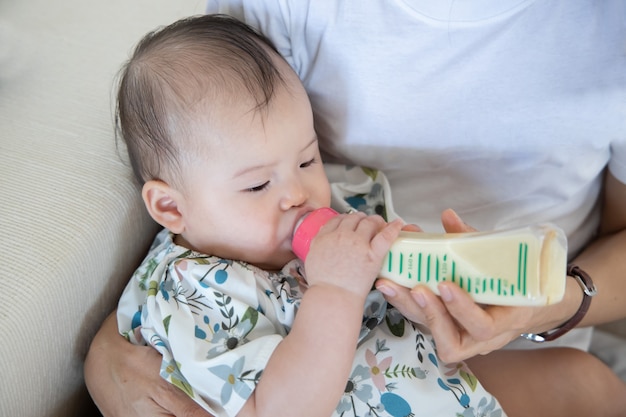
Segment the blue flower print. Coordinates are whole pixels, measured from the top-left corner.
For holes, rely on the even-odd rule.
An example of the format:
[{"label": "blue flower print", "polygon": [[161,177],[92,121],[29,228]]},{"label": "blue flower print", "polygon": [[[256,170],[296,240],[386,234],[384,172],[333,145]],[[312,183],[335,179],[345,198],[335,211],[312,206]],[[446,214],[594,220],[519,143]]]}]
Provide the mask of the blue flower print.
[{"label": "blue flower print", "polygon": [[454,378],[448,379],[444,382],[441,378],[437,378],[437,382],[441,388],[452,393],[462,407],[469,408],[470,398],[461,382],[458,378]]},{"label": "blue flower print", "polygon": [[363,196],[364,195],[356,195],[354,196],[346,197],[345,200],[349,205],[358,211],[362,211],[367,212],[368,210],[367,202]]},{"label": "blue flower print", "polygon": [[133,316],[132,318],[131,325],[131,329],[133,330],[140,327],[141,325],[141,305],[140,307]]},{"label": "blue flower print", "polygon": [[496,407],[496,403],[495,398],[491,397],[491,401],[488,402],[486,398],[483,397],[476,408],[472,407],[466,409],[463,413],[458,416],[463,417],[502,417],[502,409]]},{"label": "blue flower print", "polygon": [[345,413],[352,409],[354,400],[353,396],[362,402],[367,403],[372,397],[372,386],[363,382],[370,378],[370,372],[368,368],[358,364],[354,369],[350,377],[347,382],[343,397],[342,398],[336,409],[337,413],[340,414]]},{"label": "blue flower print", "polygon": [[234,327],[228,330],[220,329],[214,334],[210,342],[214,347],[210,349],[207,354],[207,358],[211,358],[230,350],[234,349],[241,344],[247,342],[246,336],[247,336],[254,326],[251,320],[245,320],[240,322]]},{"label": "blue flower print", "polygon": [[222,404],[226,404],[230,401],[233,391],[242,398],[247,399],[251,394],[252,390],[241,377],[245,361],[245,357],[241,357],[233,364],[232,368],[226,365],[220,365],[207,369],[225,382],[222,388],[220,400]]},{"label": "blue flower print", "polygon": [[414,415],[408,402],[401,397],[393,393],[386,392],[381,395],[381,401],[385,408],[385,411],[394,417],[413,417]]},{"label": "blue flower print", "polygon": [[174,285],[171,279],[167,279],[160,283],[159,290],[160,292],[162,297],[165,301],[169,301],[169,293],[174,291]]},{"label": "blue flower print", "polygon": [[215,279],[216,283],[221,284],[225,283],[228,278],[228,272],[224,269],[222,269],[215,272]]},{"label": "blue flower print", "polygon": [[[451,392],[459,403],[459,404],[465,408],[469,408],[470,398],[467,392],[460,379],[456,378],[448,378],[445,382],[442,378],[437,378],[437,382],[443,390]],[[428,356],[429,360],[436,366],[438,366],[438,360],[434,354],[430,353]]]}]

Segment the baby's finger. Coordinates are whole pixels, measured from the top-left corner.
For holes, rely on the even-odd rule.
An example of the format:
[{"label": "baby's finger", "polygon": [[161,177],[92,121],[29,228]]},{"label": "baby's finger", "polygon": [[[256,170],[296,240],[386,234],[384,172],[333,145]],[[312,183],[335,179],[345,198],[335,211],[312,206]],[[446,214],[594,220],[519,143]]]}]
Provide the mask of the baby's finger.
[{"label": "baby's finger", "polygon": [[375,235],[370,244],[373,252],[378,256],[382,258],[386,255],[390,248],[393,243],[398,236],[403,226],[403,222],[400,220],[396,220],[386,225]]},{"label": "baby's finger", "polygon": [[356,230],[360,222],[366,215],[361,212],[356,212],[349,214],[340,214],[330,219],[320,230],[325,233],[333,231],[339,228],[345,228],[349,230]]}]

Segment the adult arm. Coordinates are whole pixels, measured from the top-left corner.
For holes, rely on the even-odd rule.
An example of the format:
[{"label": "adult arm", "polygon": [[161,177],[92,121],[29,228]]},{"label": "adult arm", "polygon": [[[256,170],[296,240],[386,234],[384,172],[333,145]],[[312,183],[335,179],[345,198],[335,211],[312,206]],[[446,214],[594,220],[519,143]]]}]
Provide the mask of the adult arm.
[{"label": "adult arm", "polygon": [[599,290],[592,303],[589,311],[582,321],[581,326],[597,325],[622,318],[626,316],[626,263],[623,258],[626,253],[626,185],[618,180],[609,171],[606,178],[604,204],[600,235],[589,247],[576,258],[574,262],[591,275]]},{"label": "adult arm", "polygon": [[198,417],[212,417],[183,392],[160,377],[159,372],[162,356],[150,346],[140,346],[129,343],[118,333],[115,310],[105,321],[93,340],[85,362],[85,380],[90,394],[104,417],[132,417],[155,416]]},{"label": "adult arm", "polygon": [[[573,316],[579,307],[582,299],[582,290],[574,279],[567,279],[565,298],[560,303],[542,307],[530,307],[478,306],[462,289],[451,283],[439,284],[440,298],[424,286],[418,286],[410,290],[400,287],[389,281],[379,280],[377,287],[385,293],[388,300],[397,307],[411,320],[426,324],[431,330],[438,347],[438,352],[443,361],[456,361],[497,350],[523,333],[539,333],[557,327]],[[579,326],[590,326],[626,317],[626,263],[622,260],[626,250],[626,184],[620,182],[608,172],[605,183],[603,212],[599,236],[573,261],[593,277],[598,293],[591,302],[591,308]],[[453,211],[447,211],[441,216],[445,229],[450,232],[473,231]]]}]

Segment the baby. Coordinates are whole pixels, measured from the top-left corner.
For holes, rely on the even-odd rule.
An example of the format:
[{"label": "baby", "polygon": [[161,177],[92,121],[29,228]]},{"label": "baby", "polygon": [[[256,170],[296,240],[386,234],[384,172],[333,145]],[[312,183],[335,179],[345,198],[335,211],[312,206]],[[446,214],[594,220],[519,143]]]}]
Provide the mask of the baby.
[{"label": "baby", "polygon": [[[309,212],[331,204],[331,188],[321,161],[309,99],[297,76],[266,39],[241,22],[218,14],[188,18],[146,35],[122,71],[118,97],[117,122],[150,215],[164,228],[121,296],[118,312],[119,331],[133,343],[150,344],[163,355],[161,375],[216,416],[448,416],[504,415],[496,399],[484,389],[463,363],[445,364],[438,360],[430,335],[386,303],[381,293],[372,289],[384,257],[403,224],[360,212],[339,215],[326,224],[314,240],[304,265],[292,252],[291,239],[296,223]],[[370,207],[384,205],[384,176],[374,171],[344,168],[345,176],[366,192],[340,196],[349,186],[332,187],[334,201],[359,201]]]}]

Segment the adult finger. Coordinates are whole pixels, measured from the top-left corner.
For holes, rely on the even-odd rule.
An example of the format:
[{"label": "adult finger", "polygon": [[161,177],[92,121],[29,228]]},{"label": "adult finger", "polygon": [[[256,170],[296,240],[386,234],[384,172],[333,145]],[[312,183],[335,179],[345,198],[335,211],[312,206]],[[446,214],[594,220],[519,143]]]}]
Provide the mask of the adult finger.
[{"label": "adult finger", "polygon": [[186,417],[213,417],[213,416],[196,403],[182,391],[174,386],[166,382],[165,385],[160,386],[155,399],[156,405],[163,413],[161,416]]},{"label": "adult finger", "polygon": [[382,293],[387,301],[397,309],[405,317],[412,322],[425,324],[425,320],[423,312],[412,297],[410,289],[399,285],[392,281],[384,278],[379,278],[375,283],[375,287]]},{"label": "adult finger", "polygon": [[417,225],[413,224],[404,224],[404,226],[402,228],[403,231],[416,232],[420,232],[424,231]]},{"label": "adult finger", "polygon": [[462,360],[480,354],[485,354],[500,348],[512,340],[520,334],[529,316],[529,309],[509,307],[495,306],[482,307],[476,304],[466,292],[450,282],[438,286],[442,297],[437,297],[423,288],[414,288],[413,293],[414,297],[424,312],[426,324],[430,329],[438,347],[438,352],[444,361],[452,362]]},{"label": "adult finger", "polygon": [[511,335],[519,335],[528,324],[532,315],[532,308],[491,305],[482,307],[477,305],[467,293],[456,285],[451,283],[443,283],[439,285],[442,300],[451,316],[476,340],[485,341],[496,338],[502,334]]},{"label": "adult finger", "polygon": [[474,232],[478,230],[469,225],[467,225],[455,211],[451,209],[447,209],[442,212],[441,217],[442,224],[447,233],[451,233]]}]

